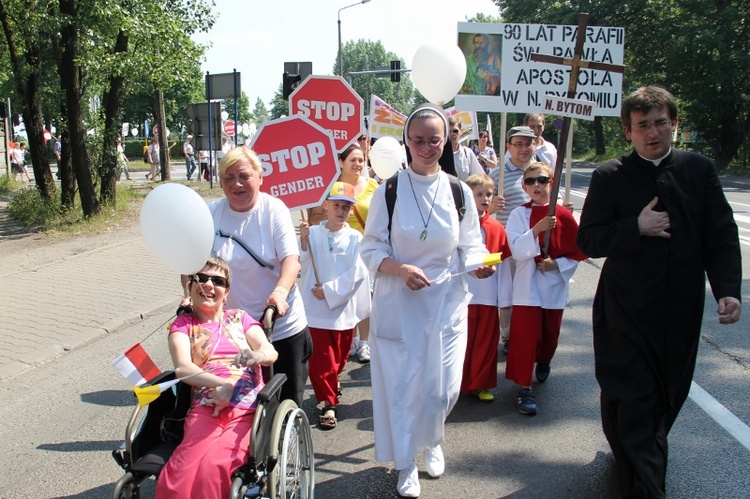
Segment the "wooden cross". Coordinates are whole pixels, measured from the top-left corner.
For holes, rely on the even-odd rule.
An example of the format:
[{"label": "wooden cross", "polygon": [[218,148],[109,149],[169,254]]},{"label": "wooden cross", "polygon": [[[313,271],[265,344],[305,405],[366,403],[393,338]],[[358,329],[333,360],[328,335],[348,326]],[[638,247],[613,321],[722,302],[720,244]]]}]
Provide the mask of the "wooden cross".
[{"label": "wooden cross", "polygon": [[[581,13],[579,21],[573,59],[535,53],[531,55],[531,61],[562,65],[566,65],[571,67],[567,94],[567,98],[574,99],[576,91],[579,73],[581,68],[585,68],[620,73],[624,73],[624,66],[583,60],[583,47],[585,40],[589,17],[589,13]],[[550,198],[548,216],[554,216],[557,203],[564,159],[564,154],[558,154],[556,162],[552,190]],[[571,118],[565,115],[561,132],[560,145],[567,144],[570,130]],[[546,231],[542,255],[547,256],[551,231]]]}]

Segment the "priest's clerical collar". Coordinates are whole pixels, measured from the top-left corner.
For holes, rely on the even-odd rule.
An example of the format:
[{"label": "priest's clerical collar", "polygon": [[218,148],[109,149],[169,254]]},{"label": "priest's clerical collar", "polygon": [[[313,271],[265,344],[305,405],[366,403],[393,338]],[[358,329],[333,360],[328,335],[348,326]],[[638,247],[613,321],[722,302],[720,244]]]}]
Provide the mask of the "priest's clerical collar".
[{"label": "priest's clerical collar", "polygon": [[671,152],[671,146],[670,148],[666,154],[659,158],[655,159],[647,159],[642,157],[641,155],[637,153],[643,160],[650,162],[654,164],[654,166],[659,166],[659,165]]}]

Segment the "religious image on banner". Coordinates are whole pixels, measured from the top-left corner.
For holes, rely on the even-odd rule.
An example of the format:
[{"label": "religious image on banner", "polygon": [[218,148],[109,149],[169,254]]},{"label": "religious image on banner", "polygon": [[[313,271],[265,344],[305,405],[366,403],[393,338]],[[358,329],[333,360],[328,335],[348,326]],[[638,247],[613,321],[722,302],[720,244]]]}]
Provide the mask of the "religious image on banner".
[{"label": "religious image on banner", "polygon": [[493,110],[497,105],[497,97],[501,95],[502,87],[502,66],[503,38],[501,30],[501,24],[491,23],[458,23],[458,46],[466,58],[466,73],[465,80],[456,98],[456,105],[463,109],[467,109],[476,111]]}]

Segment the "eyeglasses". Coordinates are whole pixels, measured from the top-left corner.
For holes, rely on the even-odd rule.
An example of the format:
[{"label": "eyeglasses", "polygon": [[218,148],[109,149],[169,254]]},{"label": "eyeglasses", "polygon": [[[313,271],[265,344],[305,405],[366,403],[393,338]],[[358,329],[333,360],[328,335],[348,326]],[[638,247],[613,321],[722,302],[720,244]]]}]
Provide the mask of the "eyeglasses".
[{"label": "eyeglasses", "polygon": [[641,122],[634,125],[633,124],[631,128],[639,132],[646,132],[651,129],[652,126],[656,127],[657,130],[662,131],[667,129],[671,127],[672,123],[670,120],[665,119],[661,119],[656,121],[652,123],[648,122]]},{"label": "eyeglasses", "polygon": [[519,148],[531,148],[533,145],[533,141],[528,141],[530,142],[510,142],[510,145]]},{"label": "eyeglasses", "polygon": [[533,186],[533,185],[538,182],[540,186],[541,185],[547,185],[550,181],[550,177],[546,176],[541,176],[537,177],[528,177],[523,180],[524,184],[528,186]]},{"label": "eyeglasses", "polygon": [[437,137],[426,140],[422,139],[414,139],[410,137],[408,139],[413,147],[420,148],[425,147],[423,146],[428,145],[431,147],[438,147],[442,145],[444,139]]},{"label": "eyeglasses", "polygon": [[452,129],[451,132],[452,133],[456,134],[460,133],[460,129],[459,129],[455,128],[457,129]]},{"label": "eyeglasses", "polygon": [[229,283],[227,278],[220,276],[210,275],[202,273],[197,273],[190,276],[190,282],[198,282],[202,284],[206,283],[210,280],[213,284],[215,286],[224,288],[228,287]]},{"label": "eyeglasses", "polygon": [[367,140],[367,138],[365,137],[361,137],[357,139],[358,142],[362,142]]}]

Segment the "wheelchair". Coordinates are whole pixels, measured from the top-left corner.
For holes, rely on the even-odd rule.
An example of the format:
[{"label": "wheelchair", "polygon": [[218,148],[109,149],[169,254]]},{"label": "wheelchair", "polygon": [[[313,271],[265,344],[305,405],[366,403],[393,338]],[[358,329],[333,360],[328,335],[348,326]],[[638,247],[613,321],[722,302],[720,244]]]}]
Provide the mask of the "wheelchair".
[{"label": "wheelchair", "polygon": [[[280,400],[280,390],[286,379],[286,374],[273,374],[271,366],[262,368],[264,378],[269,380],[259,394],[253,425],[247,462],[233,472],[229,499],[314,499],[314,457],[310,427],[307,416],[292,400]],[[124,444],[112,452],[114,460],[125,470],[125,475],[116,482],[111,499],[140,498],[140,484],[151,476],[157,477],[182,438],[182,425],[190,404],[190,386],[180,382],[145,407],[136,406],[127,424]],[[271,334],[276,310],[269,306],[264,313],[262,322],[267,336]],[[166,371],[147,383],[151,385],[175,379],[175,371]]]}]

